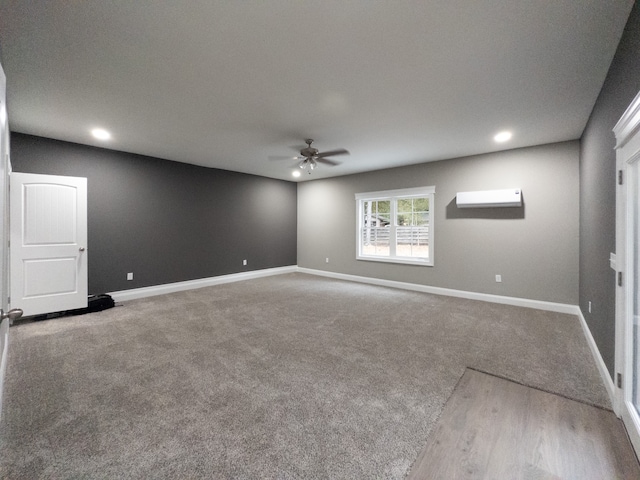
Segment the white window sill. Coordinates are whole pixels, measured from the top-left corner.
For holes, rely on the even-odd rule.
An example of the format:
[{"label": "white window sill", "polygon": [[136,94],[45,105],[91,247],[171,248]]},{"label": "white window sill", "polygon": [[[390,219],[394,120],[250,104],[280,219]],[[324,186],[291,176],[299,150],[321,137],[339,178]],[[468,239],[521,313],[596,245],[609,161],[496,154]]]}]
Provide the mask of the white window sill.
[{"label": "white window sill", "polygon": [[357,256],[356,259],[358,260],[378,262],[386,263],[405,264],[421,266],[433,266],[433,262],[429,259],[421,258],[397,257],[389,257],[367,256]]}]

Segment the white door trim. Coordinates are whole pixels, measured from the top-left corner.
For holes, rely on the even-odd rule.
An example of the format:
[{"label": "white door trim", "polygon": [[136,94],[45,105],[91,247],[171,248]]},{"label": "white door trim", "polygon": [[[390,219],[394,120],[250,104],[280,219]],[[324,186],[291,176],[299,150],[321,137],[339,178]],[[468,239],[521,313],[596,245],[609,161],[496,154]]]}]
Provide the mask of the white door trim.
[{"label": "white door trim", "polygon": [[[8,251],[9,225],[8,188],[9,182],[8,177],[10,169],[9,152],[9,135],[8,116],[6,106],[6,77],[0,64],[0,311],[8,312],[9,273],[9,258]],[[8,355],[9,333],[9,319],[0,320],[0,415],[2,411],[3,387]]]},{"label": "white door trim", "polygon": [[633,225],[631,216],[633,212],[629,205],[634,199],[630,194],[635,187],[633,177],[628,174],[630,167],[640,161],[640,92],[627,109],[613,130],[616,137],[616,234],[616,335],[615,348],[616,400],[614,404],[614,410],[623,420],[636,453],[640,454],[640,417],[632,402],[633,354],[633,337],[632,326],[627,319],[628,312],[633,312],[633,282],[628,278],[633,272],[633,244],[628,228]]}]

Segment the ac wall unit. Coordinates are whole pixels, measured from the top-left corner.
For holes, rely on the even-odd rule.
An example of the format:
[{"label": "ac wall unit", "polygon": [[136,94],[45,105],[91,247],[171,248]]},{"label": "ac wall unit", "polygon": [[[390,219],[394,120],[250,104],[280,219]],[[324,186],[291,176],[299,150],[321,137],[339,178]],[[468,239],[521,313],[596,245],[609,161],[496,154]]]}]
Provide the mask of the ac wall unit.
[{"label": "ac wall unit", "polygon": [[512,188],[510,189],[482,191],[466,192],[458,192],[456,196],[456,203],[458,208],[480,208],[503,207],[522,207],[521,188]]}]

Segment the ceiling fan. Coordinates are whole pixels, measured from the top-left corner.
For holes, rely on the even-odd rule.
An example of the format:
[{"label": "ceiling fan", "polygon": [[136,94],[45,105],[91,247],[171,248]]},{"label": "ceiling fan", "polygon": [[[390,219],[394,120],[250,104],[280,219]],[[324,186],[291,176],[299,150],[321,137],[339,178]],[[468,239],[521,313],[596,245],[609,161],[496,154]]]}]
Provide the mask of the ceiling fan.
[{"label": "ceiling fan", "polygon": [[350,153],[345,149],[339,149],[323,152],[319,152],[317,148],[312,147],[313,139],[306,139],[305,142],[308,145],[300,150],[300,155],[293,157],[269,157],[270,159],[275,160],[288,159],[299,160],[297,167],[303,170],[308,170],[309,175],[317,167],[319,162],[320,163],[331,166],[339,165],[341,163],[326,157],[341,155],[349,155]]}]

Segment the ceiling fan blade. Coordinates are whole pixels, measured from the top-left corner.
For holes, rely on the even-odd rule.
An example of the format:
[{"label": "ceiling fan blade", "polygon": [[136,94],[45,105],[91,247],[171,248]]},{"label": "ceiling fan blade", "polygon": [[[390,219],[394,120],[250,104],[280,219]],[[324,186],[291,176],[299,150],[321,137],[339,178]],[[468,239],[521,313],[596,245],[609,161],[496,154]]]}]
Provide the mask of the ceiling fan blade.
[{"label": "ceiling fan blade", "polygon": [[351,153],[348,150],[344,149],[339,149],[335,150],[323,152],[316,153],[316,157],[320,157],[318,158],[324,157],[340,155],[347,155]]},{"label": "ceiling fan blade", "polygon": [[342,163],[331,159],[319,157],[317,157],[316,160],[317,162],[332,166],[336,166],[341,164]]},{"label": "ceiling fan blade", "polygon": [[269,160],[273,161],[286,160],[298,160],[302,157],[296,156],[269,156],[268,159]]}]

